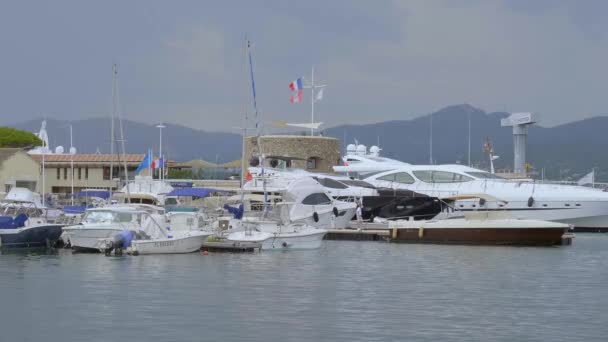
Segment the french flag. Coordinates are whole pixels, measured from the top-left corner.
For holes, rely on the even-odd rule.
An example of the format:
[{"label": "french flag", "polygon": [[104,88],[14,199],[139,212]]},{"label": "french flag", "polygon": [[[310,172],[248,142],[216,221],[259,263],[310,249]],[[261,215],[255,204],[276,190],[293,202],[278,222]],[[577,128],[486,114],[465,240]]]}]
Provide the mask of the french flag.
[{"label": "french flag", "polygon": [[298,92],[302,90],[303,88],[302,80],[303,79],[299,78],[298,79],[294,81],[289,84],[289,88],[290,90],[295,92],[298,91]]},{"label": "french flag", "polygon": [[296,95],[291,96],[290,98],[290,102],[293,103],[298,103],[302,101],[303,90],[299,90]]}]

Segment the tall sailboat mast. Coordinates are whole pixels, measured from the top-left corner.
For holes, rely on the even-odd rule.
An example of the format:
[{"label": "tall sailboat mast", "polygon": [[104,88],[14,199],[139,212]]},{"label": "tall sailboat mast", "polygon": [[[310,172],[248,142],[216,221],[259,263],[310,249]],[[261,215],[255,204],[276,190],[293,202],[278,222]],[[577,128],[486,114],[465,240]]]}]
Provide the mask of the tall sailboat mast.
[{"label": "tall sailboat mast", "polygon": [[[246,91],[243,94],[243,107],[242,130],[242,152],[241,165],[240,186],[242,190],[244,185],[246,172],[245,173],[246,163],[245,159],[246,151],[246,146],[247,124],[248,118],[247,114],[246,95]],[[244,59],[241,65],[241,74],[244,75],[245,71],[245,60],[247,60],[248,50],[248,41],[246,37],[245,38],[243,51],[244,53]],[[244,193],[242,191],[241,201],[243,201],[244,197]]]},{"label": "tall sailboat mast", "polygon": [[[124,132],[122,117],[121,111],[119,109],[120,105],[119,98],[118,77],[118,73],[116,64],[114,64],[113,69],[113,95],[112,126],[112,135],[114,138],[114,119],[117,115],[119,122],[119,128],[121,148],[121,152],[120,154],[123,158],[123,163],[125,179],[125,183],[127,192],[127,199],[129,203],[131,202],[129,185],[128,170],[126,158],[126,154]],[[110,172],[111,178],[113,175],[113,154],[111,160],[111,168]]]},{"label": "tall sailboat mast", "polygon": [[[110,173],[109,175],[111,184],[113,182],[114,178],[113,172],[114,168],[114,158],[115,134],[114,130],[115,128],[114,124],[115,116],[115,110],[117,79],[117,65],[113,63],[112,70],[112,94],[111,117],[110,142]],[[112,195],[113,184],[110,188],[110,199]]]},{"label": "tall sailboat mast", "polygon": [[266,188],[266,181],[264,175],[264,158],[262,150],[260,135],[259,115],[257,105],[256,93],[252,59],[251,48],[251,42],[247,39],[247,51],[250,71],[251,85],[252,94],[254,107],[256,132],[256,138],[259,151],[259,163],[261,170],[264,198],[264,217],[266,217],[268,213],[268,194]]}]

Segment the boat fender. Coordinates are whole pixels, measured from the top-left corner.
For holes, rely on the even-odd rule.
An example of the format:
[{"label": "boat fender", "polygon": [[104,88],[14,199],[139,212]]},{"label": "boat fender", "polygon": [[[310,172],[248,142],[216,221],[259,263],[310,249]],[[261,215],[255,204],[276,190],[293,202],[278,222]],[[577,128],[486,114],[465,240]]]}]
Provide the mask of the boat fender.
[{"label": "boat fender", "polygon": [[337,216],[335,217],[339,216],[339,212],[337,208],[338,207],[333,207],[333,212],[334,216]]},{"label": "boat fender", "polygon": [[486,204],[486,200],[484,198],[480,198],[479,200],[479,204],[480,206],[484,206]]},{"label": "boat fender", "polygon": [[313,218],[314,222],[319,222],[319,216],[317,212],[314,212],[313,214]]},{"label": "boat fender", "polygon": [[282,246],[286,248],[287,246],[288,248],[288,245],[285,241],[284,243],[283,241]]},{"label": "boat fender", "polygon": [[527,203],[528,207],[532,207],[534,203],[534,199],[531,195],[531,198],[530,196]]},{"label": "boat fender", "polygon": [[424,227],[419,227],[418,233],[418,237],[421,238],[423,238],[424,234]]}]

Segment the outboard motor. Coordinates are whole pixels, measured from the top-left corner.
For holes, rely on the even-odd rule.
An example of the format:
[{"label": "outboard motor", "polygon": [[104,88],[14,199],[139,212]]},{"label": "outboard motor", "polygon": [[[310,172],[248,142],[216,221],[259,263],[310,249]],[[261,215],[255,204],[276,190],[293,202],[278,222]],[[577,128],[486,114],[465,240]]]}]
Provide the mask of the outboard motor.
[{"label": "outboard motor", "polygon": [[117,234],[113,237],[113,241],[109,244],[111,245],[105,249],[105,254],[109,256],[114,249],[116,255],[122,255],[123,250],[131,246],[131,243],[135,236],[135,232],[125,230]]}]

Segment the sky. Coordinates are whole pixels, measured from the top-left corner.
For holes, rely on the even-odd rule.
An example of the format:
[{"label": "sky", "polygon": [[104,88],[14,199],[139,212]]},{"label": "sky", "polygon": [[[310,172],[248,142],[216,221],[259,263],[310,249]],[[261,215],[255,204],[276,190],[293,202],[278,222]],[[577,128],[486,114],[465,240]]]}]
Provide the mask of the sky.
[{"label": "sky", "polygon": [[258,120],[266,127],[277,121],[311,122],[310,91],[304,93],[303,103],[290,104],[288,84],[299,76],[309,80],[314,65],[316,81],[326,84],[324,98],[315,105],[315,121],[324,122],[324,127],[414,118],[454,104],[468,103],[486,111],[537,112],[543,126],[551,126],[588,117],[608,114],[605,82],[608,78],[607,1],[509,0],[393,0],[229,1],[34,1],[3,1],[0,16],[0,125],[42,117],[73,120],[81,118],[109,116],[111,105],[112,63],[118,64],[121,110],[125,118],[148,123],[169,122],[200,129],[229,132],[240,126],[245,110],[255,122],[244,48],[245,36],[250,39],[257,94]]}]

